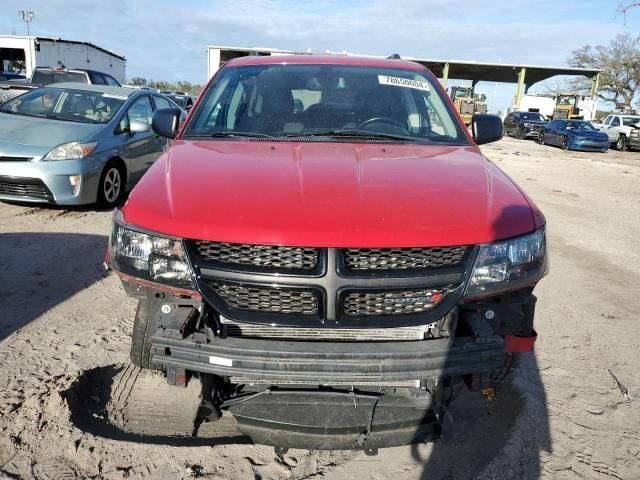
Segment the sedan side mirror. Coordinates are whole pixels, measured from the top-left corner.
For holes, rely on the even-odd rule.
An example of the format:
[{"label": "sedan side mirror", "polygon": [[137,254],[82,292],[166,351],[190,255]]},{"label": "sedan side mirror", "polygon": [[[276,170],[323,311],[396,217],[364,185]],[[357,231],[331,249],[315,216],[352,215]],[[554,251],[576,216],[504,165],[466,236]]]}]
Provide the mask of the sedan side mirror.
[{"label": "sedan side mirror", "polygon": [[156,110],[152,118],[152,130],[158,135],[172,139],[176,137],[180,129],[183,112],[180,108],[164,108]]},{"label": "sedan side mirror", "polygon": [[501,139],[503,135],[503,125],[501,119],[497,115],[483,114],[475,114],[472,118],[471,125],[473,138],[477,145],[485,144],[497,141]]},{"label": "sedan side mirror", "polygon": [[147,122],[140,120],[131,120],[129,128],[129,132],[133,134],[134,133],[140,133],[147,132],[150,130],[150,126]]}]

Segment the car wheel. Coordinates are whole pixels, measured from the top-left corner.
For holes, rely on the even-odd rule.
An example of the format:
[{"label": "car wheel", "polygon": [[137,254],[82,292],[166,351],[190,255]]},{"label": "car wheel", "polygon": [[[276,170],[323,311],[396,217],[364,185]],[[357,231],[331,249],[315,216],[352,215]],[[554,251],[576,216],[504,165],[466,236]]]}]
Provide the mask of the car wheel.
[{"label": "car wheel", "polygon": [[124,174],[123,169],[114,162],[110,162],[105,167],[101,175],[98,187],[97,203],[102,207],[107,208],[111,208],[117,205],[123,197],[125,189],[124,182]]},{"label": "car wheel", "polygon": [[569,150],[569,142],[568,137],[564,136],[562,139],[561,148],[564,150]]},{"label": "car wheel", "polygon": [[538,135],[538,139],[537,140],[540,145],[544,145],[544,132],[542,131],[540,131]]},{"label": "car wheel", "polygon": [[626,145],[625,137],[622,135],[620,135],[617,140],[615,146],[616,146],[616,150],[621,151],[622,151],[625,149]]},{"label": "car wheel", "polygon": [[524,135],[522,130],[519,126],[518,128],[517,126],[515,135],[517,139],[522,140],[524,137]]},{"label": "car wheel", "polygon": [[496,384],[500,384],[504,382],[508,379],[509,374],[512,370],[518,366],[519,361],[520,357],[518,353],[506,353],[505,358],[503,366],[496,369],[490,372],[489,376],[492,382]]},{"label": "car wheel", "polygon": [[150,340],[151,336],[155,333],[155,321],[152,320],[148,307],[148,302],[145,298],[138,301],[132,333],[132,337],[130,353],[131,362],[137,367],[145,369],[159,369],[158,366],[150,362],[150,349],[151,345]]}]

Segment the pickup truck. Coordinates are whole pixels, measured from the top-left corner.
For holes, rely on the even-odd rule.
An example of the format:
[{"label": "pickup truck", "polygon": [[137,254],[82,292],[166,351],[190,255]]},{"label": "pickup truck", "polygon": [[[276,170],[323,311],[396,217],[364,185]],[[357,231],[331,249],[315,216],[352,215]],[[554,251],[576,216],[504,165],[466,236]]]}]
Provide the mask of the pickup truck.
[{"label": "pickup truck", "polygon": [[120,83],[108,74],[92,70],[43,67],[38,67],[34,69],[31,77],[28,82],[7,81],[0,84],[0,104],[26,92],[45,85],[56,83],[65,83],[69,82],[104,85],[120,87]]},{"label": "pickup truck", "polygon": [[379,448],[438,439],[446,409],[462,386],[490,398],[520,353],[531,351],[537,336],[534,328],[535,284],[548,272],[544,217],[524,191],[482,154],[478,146],[501,139],[503,128],[499,116],[474,114],[470,134],[436,77],[422,65],[400,59],[379,59],[337,56],[295,55],[239,58],[227,62],[207,84],[184,123],[177,108],[156,110],[151,124],[156,134],[175,140],[138,183],[121,209],[115,209],[106,263],[121,279],[126,292],[137,300],[130,355],[133,365],[163,372],[170,384],[180,386],[199,378],[202,390],[193,432],[202,421],[216,421],[226,411],[234,416],[240,431],[282,453],[289,448],[362,450],[373,455]]},{"label": "pickup truck", "polygon": [[600,126],[600,131],[607,133],[610,143],[614,145],[617,150],[621,151],[627,148],[632,149],[640,149],[640,116],[636,115],[608,115],[605,120]]}]

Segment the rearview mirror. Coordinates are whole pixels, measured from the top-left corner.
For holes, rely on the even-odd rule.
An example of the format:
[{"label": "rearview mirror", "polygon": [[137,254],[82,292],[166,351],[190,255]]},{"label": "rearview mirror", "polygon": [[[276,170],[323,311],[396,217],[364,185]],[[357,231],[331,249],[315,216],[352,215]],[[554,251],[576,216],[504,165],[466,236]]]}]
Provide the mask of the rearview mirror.
[{"label": "rearview mirror", "polygon": [[473,138],[477,145],[485,144],[497,141],[501,139],[503,135],[503,127],[502,120],[497,115],[483,114],[476,114],[472,116],[471,125]]},{"label": "rearview mirror", "polygon": [[158,135],[171,139],[175,138],[179,131],[183,114],[180,108],[165,108],[163,109],[158,109],[154,114],[152,118],[152,130]]},{"label": "rearview mirror", "polygon": [[141,133],[146,132],[150,130],[150,125],[146,122],[139,120],[132,120],[130,121],[129,132],[132,133]]}]

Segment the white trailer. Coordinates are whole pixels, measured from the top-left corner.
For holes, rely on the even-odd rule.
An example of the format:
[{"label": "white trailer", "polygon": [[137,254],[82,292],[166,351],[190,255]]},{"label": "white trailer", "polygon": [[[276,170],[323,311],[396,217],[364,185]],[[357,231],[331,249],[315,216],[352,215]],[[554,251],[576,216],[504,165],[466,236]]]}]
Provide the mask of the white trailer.
[{"label": "white trailer", "polygon": [[125,84],[126,70],[126,61],[125,57],[87,42],[65,40],[56,38],[29,36],[18,36],[0,35],[0,70],[8,70],[10,64],[14,61],[24,62],[25,69],[22,73],[29,79],[35,67],[61,67],[94,70],[109,74],[121,83]]},{"label": "white trailer", "polygon": [[538,112],[548,118],[566,118],[569,116],[558,115],[554,115],[555,108],[563,108],[563,106],[570,105],[575,112],[570,114],[574,118],[579,117],[585,120],[590,121],[595,118],[597,110],[597,98],[592,99],[588,96],[571,94],[558,94],[560,95],[549,94],[527,95],[522,96],[519,108],[516,109],[514,97],[514,105],[511,111],[515,110],[529,112]]}]

